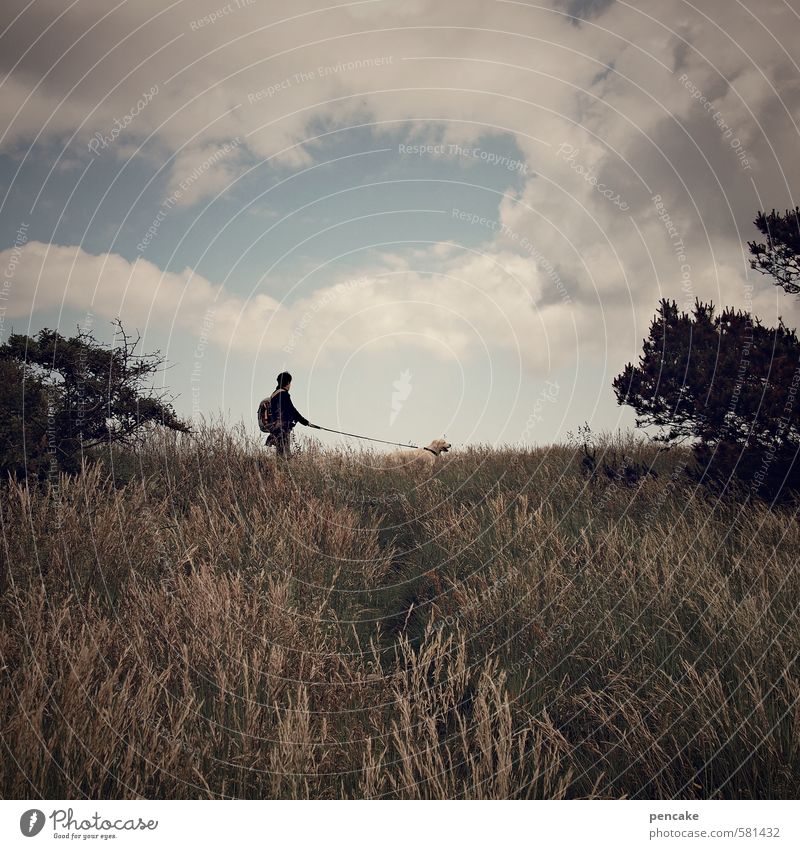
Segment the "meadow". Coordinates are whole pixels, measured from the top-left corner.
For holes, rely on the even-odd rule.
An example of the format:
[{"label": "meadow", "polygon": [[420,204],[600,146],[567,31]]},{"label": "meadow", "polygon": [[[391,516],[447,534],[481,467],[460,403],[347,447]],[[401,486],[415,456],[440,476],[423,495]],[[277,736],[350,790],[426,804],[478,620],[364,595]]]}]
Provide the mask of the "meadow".
[{"label": "meadow", "polygon": [[717,496],[692,480],[690,454],[619,436],[601,439],[597,459],[629,457],[658,475],[588,475],[580,447],[454,449],[428,477],[379,468],[379,455],[306,445],[284,466],[247,434],[211,426],[195,435],[156,438],[43,488],[4,483],[0,511],[0,724],[3,748],[0,794],[5,798],[660,798],[795,798],[800,781],[800,690],[797,558],[800,540],[796,509]]}]

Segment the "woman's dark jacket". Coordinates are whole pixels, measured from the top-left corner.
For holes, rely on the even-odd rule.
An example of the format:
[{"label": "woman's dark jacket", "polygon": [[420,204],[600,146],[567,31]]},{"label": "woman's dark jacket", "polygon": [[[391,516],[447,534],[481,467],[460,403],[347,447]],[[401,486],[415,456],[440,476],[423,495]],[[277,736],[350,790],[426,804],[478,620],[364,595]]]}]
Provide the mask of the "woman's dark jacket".
[{"label": "woman's dark jacket", "polygon": [[307,427],[309,422],[295,407],[292,401],[288,390],[278,390],[271,396],[270,403],[270,422],[273,422],[275,429],[282,430],[289,430],[294,427],[295,423],[299,422]]}]

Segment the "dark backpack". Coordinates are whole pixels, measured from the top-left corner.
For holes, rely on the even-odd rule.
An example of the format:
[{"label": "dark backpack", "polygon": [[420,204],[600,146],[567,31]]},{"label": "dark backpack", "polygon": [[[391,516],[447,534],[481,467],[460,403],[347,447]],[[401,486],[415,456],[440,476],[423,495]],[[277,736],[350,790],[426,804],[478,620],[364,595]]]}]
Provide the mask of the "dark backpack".
[{"label": "dark backpack", "polygon": [[257,417],[259,428],[263,433],[272,433],[276,424],[271,418],[271,401],[279,392],[286,391],[283,389],[278,389],[269,396],[264,398],[260,403],[257,412]]}]

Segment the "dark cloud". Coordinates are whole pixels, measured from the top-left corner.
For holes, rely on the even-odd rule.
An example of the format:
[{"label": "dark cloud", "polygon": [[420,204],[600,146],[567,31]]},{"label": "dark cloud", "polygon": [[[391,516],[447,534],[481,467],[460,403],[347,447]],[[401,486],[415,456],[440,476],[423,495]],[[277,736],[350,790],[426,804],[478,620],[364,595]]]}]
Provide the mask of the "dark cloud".
[{"label": "dark cloud", "polygon": [[572,23],[578,26],[582,20],[589,20],[598,17],[616,1],[614,0],[556,0],[555,4],[555,8],[562,9],[571,17]]}]

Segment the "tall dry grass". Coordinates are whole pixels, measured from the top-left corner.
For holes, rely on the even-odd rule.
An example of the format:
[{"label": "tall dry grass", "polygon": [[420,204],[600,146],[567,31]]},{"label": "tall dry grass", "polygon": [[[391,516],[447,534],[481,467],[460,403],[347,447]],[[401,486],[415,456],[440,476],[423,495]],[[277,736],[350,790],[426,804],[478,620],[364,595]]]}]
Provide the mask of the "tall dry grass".
[{"label": "tall dry grass", "polygon": [[568,797],[734,798],[795,797],[800,776],[800,700],[797,557],[800,537],[795,511],[713,498],[681,474],[688,457],[624,440],[605,447],[654,467],[660,475],[631,483],[582,476],[580,460],[570,449],[494,450],[480,447],[453,453],[429,480],[379,468],[376,456],[306,447],[285,467],[240,434],[211,428],[190,439],[161,439],[42,492],[11,483],[3,488],[0,617],[2,788],[3,797],[563,798]]}]

